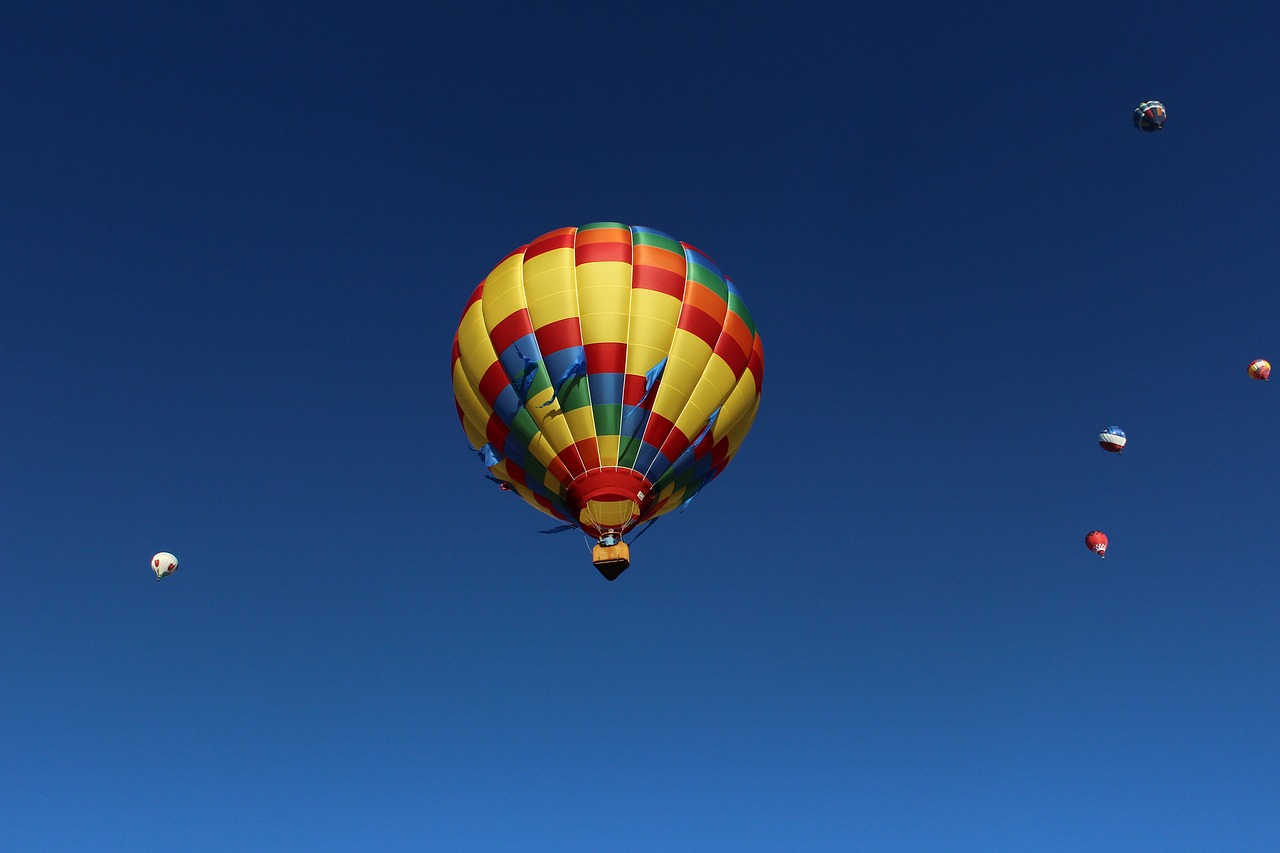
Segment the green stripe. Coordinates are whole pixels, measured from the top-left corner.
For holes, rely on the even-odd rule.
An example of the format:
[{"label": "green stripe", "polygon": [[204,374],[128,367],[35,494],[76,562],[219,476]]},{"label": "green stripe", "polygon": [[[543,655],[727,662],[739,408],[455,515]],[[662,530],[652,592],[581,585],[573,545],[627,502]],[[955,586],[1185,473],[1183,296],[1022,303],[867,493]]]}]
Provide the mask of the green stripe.
[{"label": "green stripe", "polygon": [[529,451],[533,438],[539,431],[537,425],[529,414],[527,410],[521,407],[511,421],[510,430],[519,440],[527,452],[526,459],[533,459]]},{"label": "green stripe", "polygon": [[641,437],[635,436],[622,436],[622,443],[620,451],[620,458],[619,463],[621,467],[634,467],[635,462],[642,445]]},{"label": "green stripe", "polygon": [[756,328],[752,317],[744,301],[734,294],[730,293],[728,299],[729,310],[739,316],[743,321],[754,337],[756,333]]},{"label": "green stripe", "polygon": [[684,258],[684,249],[677,240],[654,233],[632,231],[633,244],[657,247],[665,249]]},{"label": "green stripe", "polygon": [[621,406],[617,404],[601,404],[592,407],[597,436],[614,435],[619,435],[621,428]]},{"label": "green stripe", "polygon": [[564,390],[563,396],[557,396],[557,402],[562,412],[574,410],[590,404],[589,386],[586,377],[572,382]]},{"label": "green stripe", "polygon": [[728,287],[724,280],[712,271],[691,261],[687,266],[687,276],[689,280],[702,284],[716,293],[719,297],[727,302],[729,297]]}]

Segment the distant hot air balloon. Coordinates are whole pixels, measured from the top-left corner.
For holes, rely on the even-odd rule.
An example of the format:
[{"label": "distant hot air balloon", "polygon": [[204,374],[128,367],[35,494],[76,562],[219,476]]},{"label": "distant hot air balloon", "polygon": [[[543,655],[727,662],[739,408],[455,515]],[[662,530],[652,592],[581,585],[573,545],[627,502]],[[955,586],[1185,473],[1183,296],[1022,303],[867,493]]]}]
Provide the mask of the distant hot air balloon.
[{"label": "distant hot air balloon", "polygon": [[1103,532],[1095,530],[1087,534],[1085,541],[1086,546],[1091,550],[1095,552],[1101,557],[1105,558],[1108,542],[1107,536]]},{"label": "distant hot air balloon", "polygon": [[1105,450],[1116,453],[1121,453],[1126,444],[1127,440],[1125,434],[1121,428],[1116,426],[1110,426],[1103,430],[1099,436],[1099,444]]},{"label": "distant hot air balloon", "polygon": [[176,571],[178,567],[178,560],[174,555],[168,552],[159,552],[152,557],[152,567],[158,581]]},{"label": "distant hot air balloon", "polygon": [[1269,381],[1269,376],[1271,371],[1271,367],[1268,361],[1261,359],[1257,359],[1250,363],[1248,367],[1248,374],[1252,379],[1264,381]]},{"label": "distant hot air balloon", "polygon": [[1134,126],[1142,132],[1152,132],[1161,130],[1166,119],[1166,110],[1160,102],[1152,100],[1141,103],[1135,110],[1133,116]]},{"label": "distant hot air balloon", "polygon": [[607,222],[551,231],[511,253],[478,285],[467,304],[453,342],[452,369],[455,403],[466,434],[491,475],[540,511],[563,520],[597,540],[592,560],[607,579],[613,580],[630,564],[626,536],[640,524],[681,507],[726,467],[739,448],[759,407],[763,374],[762,342],[737,286],[701,251],[652,229]]}]

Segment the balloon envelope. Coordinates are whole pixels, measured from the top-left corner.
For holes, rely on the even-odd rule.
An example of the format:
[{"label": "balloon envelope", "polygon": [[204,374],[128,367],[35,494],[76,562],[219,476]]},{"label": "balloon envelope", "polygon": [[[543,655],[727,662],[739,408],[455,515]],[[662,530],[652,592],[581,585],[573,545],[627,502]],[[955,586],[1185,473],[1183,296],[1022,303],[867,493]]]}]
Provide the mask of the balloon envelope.
[{"label": "balloon envelope", "polygon": [[1100,556],[1105,558],[1108,542],[1107,536],[1103,532],[1095,530],[1088,533],[1085,539],[1086,546]]},{"label": "balloon envelope", "polygon": [[1271,367],[1268,361],[1262,359],[1258,359],[1250,363],[1248,369],[1248,373],[1251,378],[1262,381],[1269,381],[1269,376],[1271,371]]},{"label": "balloon envelope", "polygon": [[1152,132],[1161,130],[1167,116],[1164,106],[1158,101],[1151,100],[1141,103],[1135,110],[1133,116],[1134,126],[1143,132]]},{"label": "balloon envelope", "polygon": [[174,555],[168,552],[160,552],[153,555],[151,563],[154,572],[158,580],[171,574],[178,569],[178,560]]},{"label": "balloon envelope", "polygon": [[1110,452],[1120,453],[1127,443],[1127,439],[1122,429],[1116,426],[1110,426],[1103,430],[1099,436],[1099,443],[1102,448]]},{"label": "balloon envelope", "polygon": [[453,343],[452,372],[456,408],[469,440],[492,477],[542,512],[572,523],[596,537],[624,532],[683,505],[727,466],[739,448],[759,407],[763,376],[763,344],[739,290],[704,253],[655,230],[608,222],[552,231],[507,255],[476,288],[466,306]]}]

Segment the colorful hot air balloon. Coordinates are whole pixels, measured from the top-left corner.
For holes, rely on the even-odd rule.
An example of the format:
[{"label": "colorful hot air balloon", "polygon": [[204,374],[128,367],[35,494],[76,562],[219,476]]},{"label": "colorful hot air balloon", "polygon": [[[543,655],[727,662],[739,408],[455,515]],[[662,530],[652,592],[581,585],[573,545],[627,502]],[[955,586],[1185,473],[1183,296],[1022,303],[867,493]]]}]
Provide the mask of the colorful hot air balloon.
[{"label": "colorful hot air balloon", "polygon": [[455,403],[466,434],[495,481],[511,488],[528,503],[595,538],[594,563],[610,581],[630,564],[625,536],[640,524],[684,505],[727,466],[739,448],[759,406],[763,374],[763,345],[738,289],[703,252],[656,230],[607,222],[551,231],[508,255],[476,288],[467,304],[453,343],[452,370]]},{"label": "colorful hot air balloon", "polygon": [[1103,430],[1099,436],[1099,444],[1105,450],[1116,453],[1121,453],[1127,441],[1125,434],[1122,429],[1116,426],[1110,426]]},{"label": "colorful hot air balloon", "polygon": [[1152,100],[1141,103],[1135,110],[1133,116],[1134,126],[1142,132],[1152,132],[1161,130],[1166,119],[1166,110],[1160,102]]},{"label": "colorful hot air balloon", "polygon": [[151,564],[157,580],[158,581],[176,571],[178,567],[178,560],[174,555],[168,552],[159,552],[153,556]]},{"label": "colorful hot air balloon", "polygon": [[1094,530],[1087,534],[1085,538],[1085,543],[1088,548],[1096,553],[1101,557],[1105,558],[1108,542],[1107,536],[1101,531]]},{"label": "colorful hot air balloon", "polygon": [[1248,367],[1248,375],[1253,379],[1263,381],[1269,381],[1269,376],[1271,371],[1271,367],[1268,361],[1261,359],[1257,359],[1250,363]]}]

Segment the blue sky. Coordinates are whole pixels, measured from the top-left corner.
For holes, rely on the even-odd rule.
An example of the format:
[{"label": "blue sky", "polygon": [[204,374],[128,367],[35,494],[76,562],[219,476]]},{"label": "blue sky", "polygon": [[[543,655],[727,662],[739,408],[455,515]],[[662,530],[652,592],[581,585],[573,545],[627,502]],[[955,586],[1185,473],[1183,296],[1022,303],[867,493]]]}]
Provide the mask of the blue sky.
[{"label": "blue sky", "polygon": [[[1247,380],[1250,359],[1280,360],[1274,154],[1276,11],[1231,2],[1193,12],[1140,4],[894,5],[815,13],[800,7],[433,7],[426,4],[47,4],[7,11],[0,33],[0,376],[7,401],[0,424],[0,766],[0,847],[38,850],[1275,849],[1280,791],[1276,386]],[[451,334],[473,285],[507,252],[551,229],[602,219],[655,227],[707,251],[744,292],[766,344],[764,405],[739,457],[688,509],[652,527],[619,582],[602,581],[580,539],[539,535],[547,520],[485,481],[454,414],[448,371]],[[1165,132],[1137,134],[1130,111],[1152,97],[1169,107]],[[1112,423],[1130,435],[1123,457],[1102,453],[1094,436]],[[181,558],[179,573],[157,585],[146,562],[159,549]],[[1094,527],[1112,539],[1105,562],[1083,548]]]}]

